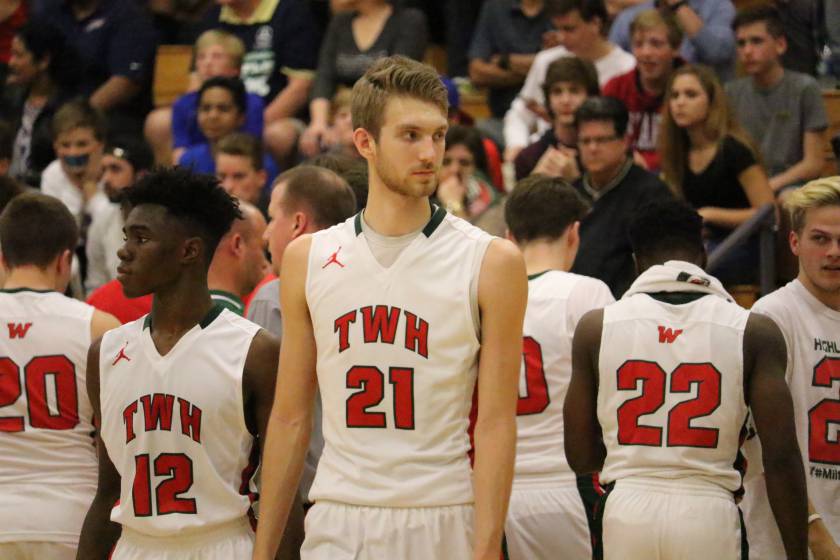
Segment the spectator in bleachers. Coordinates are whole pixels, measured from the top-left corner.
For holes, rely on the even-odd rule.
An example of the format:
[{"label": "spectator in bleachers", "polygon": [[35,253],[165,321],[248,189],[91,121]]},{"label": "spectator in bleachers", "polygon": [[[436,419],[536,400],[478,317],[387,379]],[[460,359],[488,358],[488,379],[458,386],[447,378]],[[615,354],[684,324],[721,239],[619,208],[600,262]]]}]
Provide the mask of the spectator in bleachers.
[{"label": "spectator in bleachers", "polygon": [[85,291],[89,293],[106,283],[116,278],[116,270],[119,263],[117,253],[124,241],[123,227],[124,223],[121,205],[121,197],[123,190],[131,186],[141,177],[151,169],[154,163],[152,153],[148,145],[138,137],[120,137],[108,142],[101,159],[102,178],[101,185],[110,203],[93,217],[88,232],[86,244],[87,265],[86,276],[84,281]]},{"label": "spectator in bleachers", "polygon": [[239,37],[245,46],[241,75],[247,90],[261,96],[265,102],[263,142],[267,150],[279,161],[285,161],[295,150],[300,132],[303,128],[302,119],[313,78],[321,36],[307,0],[216,0],[216,4],[206,16],[201,25],[202,29],[221,28]]},{"label": "spectator in bleachers", "polygon": [[91,106],[106,113],[110,132],[141,132],[143,120],[151,105],[151,81],[156,45],[155,33],[150,19],[135,2],[110,0],[42,0],[42,15],[60,29],[68,45],[74,49],[80,57],[81,71],[75,78],[79,93],[88,97]]},{"label": "spectator in bleachers", "polygon": [[29,18],[30,7],[28,2],[24,0],[12,0],[3,3],[0,9],[0,83],[4,82],[7,76],[9,63],[11,58],[11,46],[13,39],[19,31],[27,22]]},{"label": "spectator in bleachers", "polygon": [[387,0],[332,0],[331,5],[335,13],[326,32],[320,52],[317,70],[309,107],[311,122],[301,138],[300,148],[304,155],[312,156],[320,152],[324,145],[324,136],[328,135],[330,114],[330,102],[340,86],[351,88],[377,58],[398,54],[421,61],[426,48],[428,31],[424,14],[417,9],[397,7]]},{"label": "spectator in bleachers", "polygon": [[544,48],[544,35],[553,28],[543,0],[488,0],[484,4],[477,22],[468,53],[470,81],[475,85],[488,88],[488,102],[491,118],[478,123],[478,128],[501,145],[503,144],[503,124],[502,119],[522,86],[537,52]]},{"label": "spectator in bleachers", "polygon": [[77,67],[72,49],[68,48],[60,31],[47,23],[33,21],[21,28],[12,42],[7,87],[4,93],[6,101],[3,111],[5,118],[12,123],[15,131],[14,144],[10,174],[17,179],[31,186],[40,186],[41,173],[55,158],[50,122],[57,108],[72,97],[73,81],[76,76]]},{"label": "spectator in bleachers", "polygon": [[539,140],[525,148],[519,153],[514,161],[516,179],[519,180],[533,173],[537,173],[553,177],[560,177],[572,183],[581,176],[577,146],[577,132],[574,120],[575,112],[587,98],[599,94],[597,72],[593,64],[577,57],[564,57],[550,63],[543,86],[544,96],[547,100],[546,108],[552,120],[552,126]]},{"label": "spectator in bleachers", "polygon": [[[337,153],[356,158],[361,158],[355,146],[353,139],[353,131],[351,106],[352,96],[352,90],[342,86],[333,97],[330,104],[328,127],[322,132],[317,140],[317,145],[311,146],[315,154],[326,153]],[[305,154],[310,150],[301,148]]]},{"label": "spectator in bleachers", "polygon": [[489,179],[486,156],[482,142],[481,134],[474,128],[455,125],[449,128],[446,134],[446,148],[440,173],[436,196],[439,201],[450,213],[468,220],[474,220],[489,208],[498,199],[498,193]]},{"label": "spectator in bleachers", "polygon": [[[824,13],[821,5],[825,0],[773,0],[773,4],[777,7],[787,41],[787,48],[782,57],[782,63],[785,68],[812,75],[816,74],[819,52],[819,38],[823,27],[824,16],[828,17],[828,12]],[[835,9],[840,10],[840,2]]]},{"label": "spectator in bleachers", "polygon": [[[760,164],[749,137],[737,122],[729,107],[722,86],[712,70],[701,65],[686,65],[675,72],[666,92],[667,99],[659,138],[663,175],[671,190],[695,207],[704,220],[708,252],[717,247],[732,230],[749,219],[759,207],[774,200],[765,171]],[[753,283],[758,262],[757,237],[743,245],[714,272],[724,284]]]},{"label": "spectator in bleachers", "polygon": [[521,150],[551,127],[550,120],[544,108],[545,100],[542,88],[548,67],[556,59],[565,56],[577,56],[594,64],[598,72],[599,82],[602,86],[612,78],[625,73],[635,67],[635,60],[632,55],[613,44],[605,38],[608,17],[603,0],[546,0],[546,9],[558,31],[560,45],[544,50],[537,54],[522,88],[505,117],[504,126],[505,148],[505,161],[512,161]]},{"label": "spectator in bleachers", "polygon": [[631,23],[640,11],[655,8],[674,18],[682,30],[684,37],[680,51],[683,59],[688,62],[705,64],[714,68],[722,81],[732,76],[735,56],[735,41],[731,26],[735,13],[735,8],[731,0],[648,0],[633,7],[628,8],[618,15],[612,25],[609,36],[611,41],[625,49],[631,49]]},{"label": "spectator in bleachers", "polygon": [[578,134],[578,145],[584,170],[583,176],[574,185],[592,206],[592,210],[582,221],[580,229],[580,247],[572,272],[598,278],[606,283],[616,298],[620,298],[635,278],[635,270],[628,233],[628,226],[636,210],[647,203],[671,196],[667,186],[657,177],[635,164],[628,154],[627,126],[628,112],[619,100],[609,97],[591,97],[582,104],[575,116]]},{"label": "spectator in bleachers", "polygon": [[54,115],[52,125],[54,148],[57,158],[46,167],[41,177],[41,191],[62,201],[74,216],[80,226],[99,212],[107,208],[108,200],[98,183],[101,170],[101,159],[106,129],[105,119],[101,112],[91,106],[87,100],[79,98],[62,105]]},{"label": "spectator in bleachers", "polygon": [[631,39],[632,51],[637,63],[634,70],[610,80],[603,88],[604,95],[614,97],[622,101],[629,112],[629,134],[637,163],[654,172],[660,169],[657,140],[665,90],[672,72],[679,63],[679,49],[683,36],[682,32],[673,17],[666,12],[651,9],[640,11],[631,23]]},{"label": "spectator in bleachers", "polygon": [[[245,51],[242,41],[234,35],[225,31],[213,29],[201,34],[195,42],[195,70],[192,76],[196,88],[179,97],[171,107],[163,107],[153,110],[146,119],[145,134],[155,152],[155,160],[163,165],[179,161],[180,157],[187,148],[207,141],[198,125],[198,88],[208,79],[214,77],[226,77],[235,78],[239,76]],[[243,130],[258,137],[262,136],[264,104],[261,96],[249,92],[246,97],[246,115]]]},{"label": "spectator in bleachers", "polygon": [[[247,95],[243,83],[237,78],[214,77],[204,82],[198,92],[198,124],[207,142],[192,146],[183,152],[178,163],[191,168],[195,171],[201,173],[216,174],[216,169],[214,157],[221,139],[241,128],[245,120]],[[269,170],[269,175],[273,177],[277,174],[275,163],[266,153],[263,158],[265,168]]]},{"label": "spectator in bleachers", "polygon": [[215,155],[215,162],[216,174],[222,186],[228,193],[257,207],[263,214],[267,215],[270,192],[270,186],[274,178],[269,176],[265,166],[263,150],[259,139],[249,134],[241,133],[232,133],[222,138],[218,143]]},{"label": "spectator in bleachers", "polygon": [[770,180],[770,187],[777,193],[789,186],[798,186],[809,180],[819,177],[823,166],[823,150],[828,122],[820,87],[812,76],[785,69],[780,61],[787,45],[783,27],[777,11],[773,6],[761,5],[740,12],[733,23],[737,39],[739,59],[747,76],[726,84],[726,92],[739,120],[759,146]]},{"label": "spectator in bleachers", "polygon": [[0,120],[0,176],[4,177],[9,176],[9,172],[11,164],[13,153],[14,131],[9,123],[3,120]]}]

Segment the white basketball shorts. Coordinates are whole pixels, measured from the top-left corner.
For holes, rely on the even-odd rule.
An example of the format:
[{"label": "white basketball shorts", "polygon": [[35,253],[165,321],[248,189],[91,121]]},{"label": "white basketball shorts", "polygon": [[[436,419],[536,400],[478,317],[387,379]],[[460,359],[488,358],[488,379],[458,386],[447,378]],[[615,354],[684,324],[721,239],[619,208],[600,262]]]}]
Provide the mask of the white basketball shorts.
[{"label": "white basketball shorts", "polygon": [[141,534],[124,527],[110,560],[251,560],[253,552],[254,533],[247,520],[242,519],[203,531],[192,533],[186,536],[166,537],[158,537]]}]

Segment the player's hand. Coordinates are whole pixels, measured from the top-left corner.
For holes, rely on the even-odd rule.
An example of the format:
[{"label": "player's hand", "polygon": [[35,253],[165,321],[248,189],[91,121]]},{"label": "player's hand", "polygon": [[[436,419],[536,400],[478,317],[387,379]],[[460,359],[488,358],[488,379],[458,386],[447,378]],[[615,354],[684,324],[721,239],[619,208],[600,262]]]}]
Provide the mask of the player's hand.
[{"label": "player's hand", "polygon": [[312,157],[320,153],[324,141],[330,128],[326,125],[317,123],[313,123],[305,130],[301,137],[300,144],[301,152],[307,157]]},{"label": "player's hand", "polygon": [[456,214],[459,208],[462,213],[466,192],[466,188],[457,174],[454,174],[440,182],[437,189],[437,198],[445,208],[450,209]]},{"label": "player's hand", "polygon": [[505,148],[503,158],[505,162],[513,162],[522,150],[522,147],[509,146]]},{"label": "player's hand", "polygon": [[829,533],[822,521],[819,520],[812,523],[809,527],[809,547],[813,556],[814,560],[840,560],[840,548]]}]

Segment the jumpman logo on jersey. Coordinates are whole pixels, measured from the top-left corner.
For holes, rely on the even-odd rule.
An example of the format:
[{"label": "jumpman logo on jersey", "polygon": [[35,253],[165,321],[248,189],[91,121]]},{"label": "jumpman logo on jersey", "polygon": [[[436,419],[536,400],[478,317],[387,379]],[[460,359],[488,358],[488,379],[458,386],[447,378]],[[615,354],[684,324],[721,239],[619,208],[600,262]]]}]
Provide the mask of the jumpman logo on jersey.
[{"label": "jumpman logo on jersey", "polygon": [[131,361],[131,359],[126,355],[124,351],[128,344],[128,342],[125,343],[125,344],[120,350],[116,357],[112,363],[112,366],[115,366],[121,359],[125,359],[127,361]]},{"label": "jumpman logo on jersey", "polygon": [[336,252],[333,253],[322,267],[324,270],[328,265],[332,264],[336,264],[342,268],[346,267],[338,260],[337,256],[341,249],[340,245]]}]

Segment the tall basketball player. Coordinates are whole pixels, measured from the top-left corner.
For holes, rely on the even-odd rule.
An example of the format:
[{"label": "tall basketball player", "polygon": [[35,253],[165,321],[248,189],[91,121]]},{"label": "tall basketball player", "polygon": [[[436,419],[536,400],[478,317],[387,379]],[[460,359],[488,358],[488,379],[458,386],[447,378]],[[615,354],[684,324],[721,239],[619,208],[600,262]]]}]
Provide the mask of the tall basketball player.
[{"label": "tall basketball player", "polygon": [[92,339],[119,325],[116,319],[83,303],[62,295],[70,279],[72,256],[78,240],[78,231],[74,217],[58,199],[33,193],[15,197],[0,215],[0,244],[3,266],[8,273],[0,298],[0,316],[3,324],[0,333],[0,504],[0,558],[7,560],[33,560],[38,559],[71,560],[75,556],[84,515],[93,497],[96,484],[96,458],[92,435],[92,410],[85,391],[85,373],[88,347]]},{"label": "tall basketball player", "polygon": [[665,201],[641,210],[629,232],[640,275],[620,302],[586,314],[579,323],[573,340],[573,373],[564,407],[565,449],[571,467],[580,474],[600,470],[601,481],[609,488],[598,507],[602,544],[595,553],[608,559],[639,560],[679,558],[685,560],[719,558],[747,560],[747,543],[735,497],[741,486],[739,450],[750,405],[760,434],[772,434],[765,449],[764,462],[768,491],[789,559],[807,559],[806,498],[802,464],[796,442],[791,397],[783,378],[786,359],[783,335],[773,321],[733,304],[719,282],[699,268],[706,260],[701,236],[702,220],[694,210],[679,201]]},{"label": "tall basketball player", "polygon": [[[840,444],[837,427],[840,422],[840,401],[837,396],[840,383],[840,176],[815,180],[791,193],[785,204],[791,216],[790,248],[800,261],[798,278],[758,301],[752,310],[770,316],[781,328],[789,358],[785,376],[793,398],[797,436],[805,467],[809,501],[809,545],[816,560],[840,560],[840,500]],[[759,538],[750,549],[758,552],[755,558],[774,560],[785,558],[785,551],[769,509],[761,475],[745,482],[746,493],[743,507],[749,533]],[[761,443],[766,448],[766,438],[761,436]]]},{"label": "tall basketball player", "polygon": [[128,298],[154,293],[151,314],[107,333],[92,345],[88,357],[88,391],[95,414],[100,420],[98,489],[84,523],[78,559],[106,559],[115,543],[112,560],[199,559],[237,560],[251,558],[253,534],[249,516],[255,494],[250,482],[258,460],[257,438],[262,439],[272,400],[278,350],[277,341],[254,324],[211,301],[206,276],[216,245],[240,213],[236,203],[211,176],[195,175],[179,168],[150,173],[124,193],[130,210],[125,223],[126,240],[119,253],[118,277]]},{"label": "tall basketball player", "polygon": [[517,448],[514,481],[505,533],[508,552],[511,560],[589,560],[592,555],[589,523],[598,488],[591,475],[577,479],[565,459],[563,446],[562,407],[571,374],[571,350],[574,330],[583,313],[615,302],[606,284],[596,279],[569,273],[579,246],[579,221],[587,212],[588,206],[572,187],[559,179],[536,175],[519,182],[505,204],[505,215],[510,237],[523,251],[529,280],[528,306],[526,310],[517,413]]},{"label": "tall basketball player", "polygon": [[[310,495],[315,504],[306,517],[306,539],[300,554],[306,559],[498,559],[512,476],[515,444],[515,411],[527,282],[522,256],[510,242],[491,237],[429,202],[442,161],[447,120],[447,94],[434,69],[399,56],[377,61],[355,85],[353,95],[354,142],[369,164],[370,188],[367,209],[342,224],[293,241],[284,254],[280,281],[284,328],[276,399],[271,416],[263,476],[263,501],[255,557],[262,560],[272,557],[300,476],[308,439],[313,393],[318,386],[323,403],[325,445]],[[475,468],[470,467],[470,415],[476,395]]]}]

